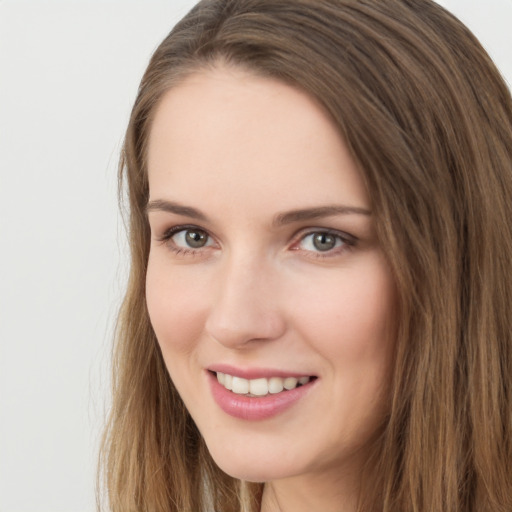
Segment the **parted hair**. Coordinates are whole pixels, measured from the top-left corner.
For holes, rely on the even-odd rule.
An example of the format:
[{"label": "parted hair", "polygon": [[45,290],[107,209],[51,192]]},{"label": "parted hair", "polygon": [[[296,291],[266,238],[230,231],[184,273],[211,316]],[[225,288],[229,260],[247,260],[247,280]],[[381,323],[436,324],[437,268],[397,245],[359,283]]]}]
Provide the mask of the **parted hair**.
[{"label": "parted hair", "polygon": [[393,274],[398,292],[396,348],[389,415],[366,469],[359,507],[361,512],[511,512],[512,504],[512,101],[509,89],[480,43],[460,21],[431,0],[202,0],[175,26],[153,55],[142,80],[128,126],[120,166],[120,186],[127,201],[131,264],[129,282],[118,320],[113,357],[113,400],[100,454],[100,477],[112,512],[258,512],[263,484],[242,482],[224,474],[212,460],[202,438],[169,377],[148,317],[145,299],[145,281],[150,239],[146,210],[148,191],[146,150],[153,116],[164,93],[192,73],[224,63],[281,81],[308,93],[324,106],[360,168],[370,197],[378,237]]}]

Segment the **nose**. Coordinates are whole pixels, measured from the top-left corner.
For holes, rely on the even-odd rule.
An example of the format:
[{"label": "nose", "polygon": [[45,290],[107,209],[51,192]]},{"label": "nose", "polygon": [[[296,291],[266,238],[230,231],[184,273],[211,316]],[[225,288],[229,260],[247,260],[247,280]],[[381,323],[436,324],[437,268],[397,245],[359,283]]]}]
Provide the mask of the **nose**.
[{"label": "nose", "polygon": [[286,329],[286,323],[279,305],[279,276],[276,271],[266,267],[260,262],[246,261],[228,262],[219,274],[215,285],[217,291],[213,294],[213,300],[205,326],[208,335],[221,344],[231,349],[242,349],[253,345],[257,342],[276,340],[282,336]]}]

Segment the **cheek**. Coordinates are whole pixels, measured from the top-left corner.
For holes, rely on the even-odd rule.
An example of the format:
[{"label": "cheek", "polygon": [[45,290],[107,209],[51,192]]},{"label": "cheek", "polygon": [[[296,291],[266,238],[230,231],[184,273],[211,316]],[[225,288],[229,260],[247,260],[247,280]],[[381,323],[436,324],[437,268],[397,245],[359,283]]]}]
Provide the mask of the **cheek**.
[{"label": "cheek", "polygon": [[395,297],[394,286],[388,273],[378,268],[364,272],[345,272],[338,278],[332,278],[317,282],[314,286],[314,295],[310,294],[313,284],[309,283],[308,287],[310,292],[301,296],[295,295],[293,309],[296,313],[296,318],[301,319],[301,326],[310,332],[309,338],[314,338],[320,346],[325,346],[325,350],[332,351],[350,349],[362,354],[374,350],[380,351],[384,342],[391,336],[394,319],[394,309]]},{"label": "cheek", "polygon": [[203,329],[207,311],[205,290],[197,276],[188,276],[187,273],[169,269],[155,257],[150,256],[146,281],[146,297],[149,317],[165,359],[168,353],[185,353],[190,351],[197,342]]},{"label": "cheek", "polygon": [[338,277],[316,282],[314,297],[295,297],[294,310],[301,335],[322,359],[328,362],[332,377],[333,400],[347,407],[356,425],[358,416],[375,415],[381,416],[382,408],[386,404],[391,375],[394,349],[395,329],[395,309],[396,293],[393,281],[387,269],[383,264],[366,266],[364,272],[355,269],[350,273],[347,268]]},{"label": "cheek", "polygon": [[332,378],[329,382],[331,386],[330,406],[336,418],[336,424],[345,424],[347,436],[352,436],[355,443],[364,443],[380,425],[388,411],[395,339],[395,287],[388,273],[380,271],[380,266],[374,272],[370,271],[365,274],[358,273],[353,279],[347,274],[338,282],[329,287],[329,293],[324,293],[324,299],[317,302],[313,308],[304,309],[304,315],[309,314],[310,322],[302,327],[308,330],[308,339],[315,344],[315,349],[329,365]]}]

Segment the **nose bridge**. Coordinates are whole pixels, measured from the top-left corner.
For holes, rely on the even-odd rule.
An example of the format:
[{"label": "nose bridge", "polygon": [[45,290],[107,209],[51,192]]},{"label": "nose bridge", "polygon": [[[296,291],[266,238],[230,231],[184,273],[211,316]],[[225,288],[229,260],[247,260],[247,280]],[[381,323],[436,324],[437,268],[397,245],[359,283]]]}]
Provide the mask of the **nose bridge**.
[{"label": "nose bridge", "polygon": [[215,340],[224,345],[233,348],[241,348],[249,342],[275,339],[282,335],[285,327],[283,318],[279,308],[278,296],[279,280],[271,265],[263,260],[252,255],[243,254],[238,256],[233,254],[224,261],[216,283],[216,292],[213,296],[213,301],[206,324],[206,330]]}]

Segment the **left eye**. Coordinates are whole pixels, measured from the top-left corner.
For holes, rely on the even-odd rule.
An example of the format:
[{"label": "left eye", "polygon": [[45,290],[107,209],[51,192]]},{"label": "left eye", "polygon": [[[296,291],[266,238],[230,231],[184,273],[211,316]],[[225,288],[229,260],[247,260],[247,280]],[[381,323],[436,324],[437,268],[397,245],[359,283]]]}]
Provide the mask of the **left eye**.
[{"label": "left eye", "polygon": [[336,248],[341,247],[345,244],[344,240],[338,235],[327,232],[315,232],[304,236],[298,245],[299,249],[303,250],[321,252],[326,252]]},{"label": "left eye", "polygon": [[204,231],[200,229],[191,229],[184,229],[174,234],[171,238],[175,245],[181,248],[192,249],[199,249],[207,246],[214,245],[209,235]]}]

